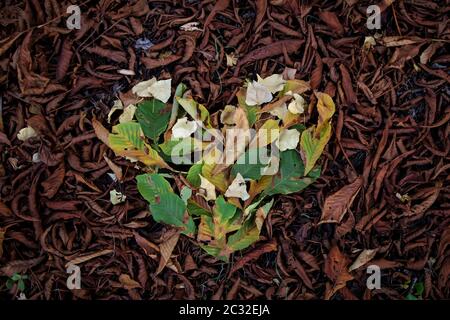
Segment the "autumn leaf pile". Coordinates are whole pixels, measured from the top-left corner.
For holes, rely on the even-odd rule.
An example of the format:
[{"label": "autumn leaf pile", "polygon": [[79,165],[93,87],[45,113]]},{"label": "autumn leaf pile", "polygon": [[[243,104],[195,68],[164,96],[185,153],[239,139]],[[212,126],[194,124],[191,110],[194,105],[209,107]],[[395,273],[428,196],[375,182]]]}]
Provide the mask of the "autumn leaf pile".
[{"label": "autumn leaf pile", "polygon": [[[138,83],[131,89],[136,98],[136,103],[125,106],[120,99],[115,101],[108,118],[110,122],[114,113],[121,111],[118,124],[112,127],[112,133],[107,133],[100,123],[94,123],[97,136],[109,146],[117,155],[135,163],[144,173],[136,177],[139,193],[147,200],[153,219],[177,229],[180,233],[196,239],[201,247],[210,254],[227,262],[231,253],[241,250],[258,241],[263,223],[274,202],[274,196],[299,192],[315,181],[320,175],[320,166],[316,165],[331,135],[331,119],[336,109],[330,96],[320,92],[312,93],[308,82],[277,74],[264,78],[258,75],[256,81],[247,80],[236,94],[237,105],[227,105],[211,115],[206,106],[198,103],[192,98],[190,90],[182,83],[178,85],[171,100],[171,79],[163,80],[152,79]],[[115,204],[123,202],[126,197],[114,189],[111,193],[111,202]],[[262,149],[277,152],[262,158]],[[187,162],[194,154],[198,154],[195,161]],[[317,119],[313,125],[307,126],[311,119]],[[203,137],[208,133],[212,139],[207,141]]]}]

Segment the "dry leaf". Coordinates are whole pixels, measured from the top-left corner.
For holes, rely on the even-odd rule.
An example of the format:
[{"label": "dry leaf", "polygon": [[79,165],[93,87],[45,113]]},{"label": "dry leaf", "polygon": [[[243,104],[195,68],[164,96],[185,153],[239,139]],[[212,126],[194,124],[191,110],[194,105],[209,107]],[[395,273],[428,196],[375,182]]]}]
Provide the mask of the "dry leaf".
[{"label": "dry leaf", "polygon": [[293,114],[300,114],[304,113],[305,108],[307,108],[307,104],[305,100],[301,95],[294,93],[293,95],[293,99],[289,104],[288,106],[288,110]]},{"label": "dry leaf", "polygon": [[286,129],[282,130],[278,139],[275,143],[281,152],[284,151],[291,149],[296,149],[299,143],[300,136],[300,132],[295,129]]},{"label": "dry leaf", "polygon": [[36,131],[31,127],[29,126],[27,127],[22,129],[18,132],[17,137],[19,140],[24,141],[37,136],[37,135]]},{"label": "dry leaf", "polygon": [[189,121],[186,116],[182,118],[178,119],[172,129],[172,137],[175,138],[185,138],[191,136],[192,133],[196,132],[199,126],[198,125],[196,121]]},{"label": "dry leaf", "polygon": [[270,76],[269,77],[263,78],[258,75],[257,76],[257,82],[265,87],[273,94],[282,90],[283,90],[286,80],[284,80],[282,74],[274,74]]},{"label": "dry leaf", "polygon": [[349,272],[356,270],[367,263],[374,258],[378,250],[379,249],[364,249],[359,255],[351,266],[350,265]]},{"label": "dry leaf", "polygon": [[238,173],[233,181],[230,185],[225,193],[226,198],[227,197],[233,197],[242,199],[243,201],[247,200],[250,196],[247,192],[247,189],[246,184],[244,179],[240,173]]},{"label": "dry leaf", "polygon": [[160,262],[158,268],[155,273],[155,276],[159,274],[164,268],[168,263],[171,257],[173,251],[178,241],[180,236],[180,232],[175,232],[171,235],[161,243],[159,247],[161,255]]},{"label": "dry leaf", "polygon": [[65,266],[67,267],[72,264],[73,265],[77,265],[88,261],[95,258],[114,252],[114,251],[110,249],[106,249],[101,251],[90,254],[81,255],[67,262]]},{"label": "dry leaf", "polygon": [[203,193],[201,194],[207,201],[214,200],[216,199],[216,195],[214,183],[213,185],[209,180],[205,178],[201,175],[199,175],[199,176],[201,180],[200,189],[202,189]]},{"label": "dry leaf", "polygon": [[247,88],[246,95],[246,99],[245,101],[247,105],[252,106],[257,105],[261,105],[263,104],[271,101],[273,97],[269,89],[265,86],[255,81],[249,83]]},{"label": "dry leaf", "polygon": [[128,274],[122,274],[119,276],[119,280],[123,287],[124,288],[128,290],[131,289],[141,288],[141,285],[136,281],[132,279],[131,278]]},{"label": "dry leaf", "polygon": [[327,197],[325,201],[324,206],[319,224],[324,223],[339,223],[343,218],[348,209],[352,204],[362,185],[363,181],[361,177],[358,178],[349,185],[345,186],[335,193]]},{"label": "dry leaf", "polygon": [[116,190],[111,190],[110,193],[110,202],[114,205],[116,205],[125,202],[127,197],[121,193]]}]

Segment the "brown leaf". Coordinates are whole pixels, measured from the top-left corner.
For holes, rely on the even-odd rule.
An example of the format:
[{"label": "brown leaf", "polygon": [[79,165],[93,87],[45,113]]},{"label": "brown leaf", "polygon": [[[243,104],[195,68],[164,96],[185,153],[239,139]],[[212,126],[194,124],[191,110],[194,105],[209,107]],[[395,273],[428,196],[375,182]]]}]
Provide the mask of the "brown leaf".
[{"label": "brown leaf", "polygon": [[344,34],[344,29],[342,25],[338,19],[337,15],[333,12],[325,11],[323,11],[319,13],[319,15],[320,19],[328,25],[330,29],[340,35]]},{"label": "brown leaf", "polygon": [[64,78],[68,71],[73,54],[72,47],[72,42],[67,39],[65,39],[63,43],[60,55],[58,61],[56,72],[56,80],[60,80]]},{"label": "brown leaf", "polygon": [[123,175],[121,167],[117,165],[104,154],[103,156],[106,162],[110,168],[116,176],[118,180],[118,181],[122,181],[123,177]]},{"label": "brown leaf", "polygon": [[345,186],[335,193],[331,195],[326,198],[322,212],[322,215],[319,224],[326,223],[340,223],[348,209],[350,208],[363,183],[362,177],[358,178],[349,185]]},{"label": "brown leaf", "polygon": [[93,120],[92,118],[92,125],[94,129],[96,136],[97,134],[98,139],[102,141],[103,143],[109,147],[109,132],[99,121],[94,118]]},{"label": "brown leaf", "polygon": [[160,262],[158,268],[155,273],[155,275],[157,275],[162,271],[169,261],[171,257],[173,251],[175,247],[178,242],[180,235],[178,231],[173,233],[159,245],[159,247],[161,255]]},{"label": "brown leaf", "polygon": [[107,58],[116,62],[121,63],[125,63],[128,61],[125,54],[121,51],[106,49],[96,46],[97,47],[87,48],[86,50],[87,52],[95,54],[105,58]]},{"label": "brown leaf", "polygon": [[109,254],[114,252],[114,250],[109,249],[105,249],[94,253],[81,255],[75,258],[68,261],[65,266],[67,267],[71,264],[76,265],[89,261],[89,260],[97,258],[101,256]]},{"label": "brown leaf", "polygon": [[29,269],[30,269],[42,262],[44,259],[44,255],[39,257],[27,260],[15,260],[7,262],[0,270],[0,275],[2,275],[10,277],[15,273],[22,273]]},{"label": "brown leaf", "polygon": [[262,255],[269,252],[276,251],[277,251],[277,244],[274,240],[272,241],[264,244],[253,250],[240,259],[233,265],[231,269],[228,277],[229,277],[235,272],[251,262],[256,260]]},{"label": "brown leaf", "polygon": [[254,24],[254,29],[256,30],[257,28],[262,22],[266,13],[267,7],[267,0],[256,0],[255,4],[256,10],[256,16]]},{"label": "brown leaf", "polygon": [[352,81],[349,73],[347,68],[342,64],[339,67],[342,77],[342,84],[343,88],[346,98],[347,104],[354,104],[358,103],[357,97],[355,92],[354,91]]},{"label": "brown leaf", "polygon": [[283,46],[287,53],[292,53],[297,51],[304,42],[304,40],[281,40],[249,52],[244,58],[240,60],[236,68],[235,74],[236,76],[239,72],[240,67],[248,63],[279,55],[283,54]]},{"label": "brown leaf", "polygon": [[229,5],[230,1],[231,0],[217,0],[213,8],[207,18],[204,24],[204,29],[206,29],[212,21],[218,12],[225,10]]},{"label": "brown leaf", "polygon": [[327,276],[332,282],[332,286],[326,290],[325,295],[326,300],[330,299],[334,294],[342,288],[346,286],[347,281],[353,280],[353,276],[347,272],[348,259],[342,254],[337,245],[333,245],[325,261],[324,271]]},{"label": "brown leaf", "polygon": [[64,182],[65,172],[65,167],[64,163],[61,163],[59,167],[44,181],[40,184],[44,190],[44,191],[41,195],[50,199],[54,197],[63,183]]},{"label": "brown leaf", "polygon": [[2,258],[3,252],[3,245],[4,237],[6,230],[6,228],[4,228],[0,227],[0,259]]},{"label": "brown leaf", "polygon": [[132,279],[131,278],[128,274],[122,274],[119,276],[119,280],[123,287],[124,288],[130,290],[128,289],[132,289],[141,288],[141,285],[136,281]]},{"label": "brown leaf", "polygon": [[350,267],[349,270],[349,272],[356,270],[367,263],[374,258],[378,250],[379,249],[364,249],[359,255]]}]

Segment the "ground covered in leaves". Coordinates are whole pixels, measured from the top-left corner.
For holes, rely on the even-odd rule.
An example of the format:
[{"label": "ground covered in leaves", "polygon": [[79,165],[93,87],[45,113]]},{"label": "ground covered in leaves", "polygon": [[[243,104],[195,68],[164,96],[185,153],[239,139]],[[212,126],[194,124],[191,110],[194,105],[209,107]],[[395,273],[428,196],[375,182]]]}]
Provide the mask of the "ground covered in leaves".
[{"label": "ground covered in leaves", "polygon": [[[0,15],[0,297],[14,300],[22,289],[28,299],[423,299],[450,298],[449,133],[449,1],[366,0],[306,1],[280,0],[243,1],[239,0],[127,1],[115,0],[79,1],[82,17],[81,30],[67,30],[65,20],[68,1],[45,0],[3,1]],[[109,129],[108,114],[115,100],[128,101],[131,87],[141,80],[171,78],[174,86],[182,81],[193,91],[193,97],[212,111],[235,102],[235,95],[244,80],[295,70],[295,78],[310,81],[311,88],[328,93],[337,104],[333,123],[333,135],[321,160],[322,176],[304,192],[277,198],[263,229],[260,242],[232,256],[229,264],[207,255],[189,238],[181,236],[164,268],[159,267],[173,234],[171,229],[152,220],[146,203],[137,191],[135,177],[139,173],[131,162],[116,156],[95,135],[92,123],[95,118]],[[67,290],[66,263],[78,263],[82,272],[82,290]],[[366,7],[377,3],[382,11],[381,30],[367,30]],[[381,289],[371,290],[366,287],[366,264],[381,267]],[[109,193],[114,188],[127,196],[126,202],[112,206]],[[38,135],[23,142],[17,138],[20,129],[31,126]],[[112,169],[123,174],[121,182],[111,180]],[[193,21],[200,30],[179,28]]]}]

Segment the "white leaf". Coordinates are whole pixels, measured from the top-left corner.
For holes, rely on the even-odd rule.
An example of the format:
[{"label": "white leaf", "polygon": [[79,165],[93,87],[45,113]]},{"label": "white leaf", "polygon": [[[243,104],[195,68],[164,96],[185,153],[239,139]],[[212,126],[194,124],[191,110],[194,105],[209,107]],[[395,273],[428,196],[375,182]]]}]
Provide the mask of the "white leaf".
[{"label": "white leaf", "polygon": [[201,24],[198,22],[190,22],[185,24],[179,27],[183,31],[204,31],[201,29],[197,27]]},{"label": "white leaf", "polygon": [[266,103],[271,101],[273,97],[269,89],[265,86],[255,81],[251,82],[253,83],[249,83],[246,94],[246,104],[250,106],[259,105]]},{"label": "white leaf", "polygon": [[136,73],[132,70],[126,69],[121,69],[117,71],[118,73],[123,75],[134,76],[135,74]]},{"label": "white leaf", "polygon": [[149,87],[152,85],[157,81],[155,77],[154,77],[150,79],[149,80],[140,82],[135,85],[132,89],[132,93],[137,95],[139,97],[152,97],[152,96],[149,91]]},{"label": "white leaf", "polygon": [[200,188],[206,194],[201,194],[207,201],[211,200],[215,200],[216,198],[215,186],[208,180],[201,175],[199,175],[199,176],[201,180]]},{"label": "white leaf", "polygon": [[286,104],[284,102],[283,104],[269,111],[270,114],[279,118],[279,119],[283,119],[286,115],[288,111],[288,108]]},{"label": "white leaf", "polygon": [[231,55],[226,54],[226,62],[227,66],[231,67],[236,65],[237,63],[237,58],[234,53],[229,54]]},{"label": "white leaf", "polygon": [[31,127],[28,126],[28,127],[22,129],[18,132],[17,137],[19,140],[24,141],[25,141],[30,138],[38,136],[35,130]]},{"label": "white leaf", "polygon": [[226,197],[234,197],[242,199],[243,201],[247,200],[250,196],[247,191],[247,187],[244,179],[240,173],[238,173],[233,181],[228,188],[225,194]]},{"label": "white leaf", "polygon": [[300,95],[295,93],[293,95],[294,99],[289,103],[288,108],[289,111],[294,114],[302,114],[307,106],[305,99]]},{"label": "white leaf", "polygon": [[163,80],[158,80],[154,77],[149,80],[141,82],[135,85],[132,89],[133,94],[135,94],[139,97],[153,97],[165,103],[168,101],[171,95],[171,79]]},{"label": "white leaf", "polygon": [[161,80],[157,81],[148,88],[148,90],[153,97],[165,103],[168,101],[171,95],[171,79],[166,79],[168,80]]},{"label": "white leaf", "polygon": [[221,123],[225,124],[226,125],[232,126],[236,124],[235,119],[236,107],[232,105],[226,105],[224,109],[221,113],[220,118]]},{"label": "white leaf", "polygon": [[376,42],[374,37],[370,36],[366,37],[365,36],[365,40],[363,45],[364,49],[368,50],[372,48],[372,47],[376,45]]},{"label": "white leaf", "polygon": [[125,202],[126,198],[126,196],[116,190],[111,190],[110,193],[110,202],[114,205],[116,205]]},{"label": "white leaf", "polygon": [[279,139],[275,142],[281,152],[287,150],[296,148],[299,142],[300,134],[300,132],[295,129],[287,129],[282,131],[281,131]]},{"label": "white leaf", "polygon": [[119,118],[119,123],[123,123],[130,122],[132,121],[137,108],[135,105],[131,104],[125,108],[123,113],[122,114]]},{"label": "white leaf", "polygon": [[108,112],[107,122],[110,123],[112,115],[113,115],[115,111],[119,110],[123,110],[124,108],[123,104],[121,100],[115,100],[113,105],[109,113]]},{"label": "white leaf", "polygon": [[262,78],[258,75],[257,74],[258,83],[266,87],[271,93],[275,93],[280,91],[283,90],[284,86],[286,82],[281,74],[274,74],[270,76],[265,78]]},{"label": "white leaf", "polygon": [[35,163],[40,163],[41,161],[40,154],[38,153],[34,153],[32,157],[32,162]]},{"label": "white leaf", "polygon": [[198,129],[198,125],[196,121],[189,121],[186,116],[182,118],[178,119],[172,129],[172,137],[175,138],[184,138],[188,137]]}]

